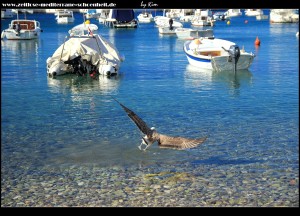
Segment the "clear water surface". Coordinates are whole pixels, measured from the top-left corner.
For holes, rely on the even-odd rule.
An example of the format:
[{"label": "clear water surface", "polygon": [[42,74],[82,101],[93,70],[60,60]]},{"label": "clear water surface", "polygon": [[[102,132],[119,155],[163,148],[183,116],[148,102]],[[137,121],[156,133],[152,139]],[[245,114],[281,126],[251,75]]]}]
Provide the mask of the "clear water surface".
[{"label": "clear water surface", "polygon": [[[39,40],[21,41],[1,40],[1,159],[2,175],[7,176],[27,165],[32,173],[44,166],[56,167],[78,165],[106,167],[119,166],[125,167],[140,166],[154,166],[158,164],[179,164],[187,162],[195,166],[208,167],[212,165],[227,168],[236,164],[241,169],[250,167],[257,172],[273,171],[274,177],[280,176],[280,172],[288,170],[298,177],[299,165],[299,40],[295,35],[299,29],[298,24],[271,24],[267,21],[256,21],[254,17],[243,17],[232,18],[230,26],[223,22],[217,22],[213,28],[215,37],[230,40],[256,55],[253,63],[248,71],[240,71],[235,75],[231,72],[219,73],[204,71],[189,65],[183,50],[184,40],[180,40],[173,36],[161,36],[154,24],[140,24],[137,29],[112,29],[99,24],[97,20],[90,21],[99,26],[98,33],[113,42],[125,59],[121,66],[121,74],[115,78],[100,77],[96,80],[68,75],[54,79],[46,76],[46,61],[64,41],[69,29],[82,22],[82,15],[75,12],[75,24],[57,25],[53,14],[27,14],[27,18],[39,20],[43,30]],[[160,149],[155,144],[145,153],[136,148],[140,143],[141,133],[118,104],[112,100],[111,95],[138,114],[150,127],[154,125],[159,132],[170,135],[196,138],[208,135],[207,141],[198,148],[183,151]],[[10,20],[1,20],[1,30],[7,28]],[[254,42],[257,36],[261,41],[261,47],[255,47]],[[191,27],[186,22],[184,27]]]}]

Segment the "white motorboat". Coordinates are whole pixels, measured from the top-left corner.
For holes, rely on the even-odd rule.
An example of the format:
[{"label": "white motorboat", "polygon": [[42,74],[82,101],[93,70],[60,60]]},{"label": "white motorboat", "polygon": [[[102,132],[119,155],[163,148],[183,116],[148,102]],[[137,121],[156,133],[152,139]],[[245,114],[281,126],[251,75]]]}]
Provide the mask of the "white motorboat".
[{"label": "white motorboat", "polygon": [[258,16],[262,14],[263,14],[263,10],[261,9],[245,9],[244,13],[245,13],[246,16]]},{"label": "white motorboat", "polygon": [[50,76],[55,76],[62,75],[68,73],[72,73],[81,76],[88,74],[92,77],[98,74],[104,75],[111,76],[118,74],[121,62],[125,59],[120,56],[118,51],[114,45],[99,34],[94,34],[90,32],[90,34],[81,34],[72,36],[67,40],[56,50],[52,56],[47,59],[47,74]]},{"label": "white motorboat", "polygon": [[214,26],[214,24],[215,20],[213,19],[211,10],[203,10],[197,9],[195,13],[195,14],[191,20],[191,24],[194,26]]},{"label": "white motorboat", "polygon": [[270,22],[273,23],[295,23],[299,22],[299,13],[297,13],[295,9],[271,9],[270,12]]},{"label": "white motorboat", "polygon": [[194,16],[191,21],[191,24],[194,26],[214,26],[215,20],[212,18],[208,16]]},{"label": "white motorboat", "polygon": [[226,20],[226,16],[225,16],[224,12],[217,12],[213,14],[213,19],[217,21],[225,21]]},{"label": "white motorboat", "polygon": [[190,64],[203,69],[208,69],[212,70],[217,71],[237,70],[248,69],[252,63],[255,56],[253,53],[247,53],[244,49],[240,50],[238,46],[234,43],[230,41],[219,39],[214,39],[200,38],[195,40],[184,42],[184,51],[188,60]]},{"label": "white motorboat", "polygon": [[196,10],[192,9],[181,9],[180,14],[179,20],[183,22],[190,22],[193,16],[194,16],[194,11]]},{"label": "white motorboat", "polygon": [[40,34],[43,31],[41,30],[39,21],[34,20],[20,19],[15,19],[17,20],[12,20],[10,24],[9,23],[9,28],[2,31],[1,35],[1,39],[7,38],[9,40],[27,40],[39,38]]},{"label": "white motorboat", "polygon": [[191,20],[194,15],[194,9],[164,9],[163,12],[163,17],[171,18],[177,20],[179,20],[183,22],[187,22],[191,21]]},{"label": "white motorboat", "polygon": [[256,20],[264,20],[268,19],[268,15],[265,15],[262,9],[245,9],[245,15],[248,16],[255,16],[256,18]]},{"label": "white motorboat", "polygon": [[146,12],[140,13],[137,17],[138,21],[141,23],[149,23],[153,21],[154,19],[151,13],[144,11]]},{"label": "white motorboat", "polygon": [[172,26],[175,27],[183,27],[183,24],[176,19],[170,18],[163,16],[155,16],[154,19],[154,21],[157,27],[165,27],[169,26],[172,21]]},{"label": "white motorboat", "polygon": [[75,19],[74,18],[73,11],[67,10],[60,10],[55,13],[57,22],[58,24],[62,24],[73,23]]},{"label": "white motorboat", "polygon": [[175,31],[176,34],[179,39],[187,39],[189,40],[202,37],[205,38],[214,38],[213,31],[212,29],[203,30],[199,30],[190,28],[176,28]]},{"label": "white motorboat", "polygon": [[164,13],[166,17],[175,19],[179,19],[180,17],[181,9],[164,9],[163,15]]},{"label": "white motorboat", "polygon": [[242,14],[242,13],[240,9],[229,9],[224,13],[225,17],[226,18],[235,17],[243,15]]},{"label": "white motorboat", "polygon": [[164,19],[162,19],[159,21],[158,22],[159,26],[158,24],[159,33],[162,34],[176,34],[175,30],[178,28],[182,28],[183,26],[183,24],[177,21],[175,21],[171,18],[168,18],[168,20]]}]

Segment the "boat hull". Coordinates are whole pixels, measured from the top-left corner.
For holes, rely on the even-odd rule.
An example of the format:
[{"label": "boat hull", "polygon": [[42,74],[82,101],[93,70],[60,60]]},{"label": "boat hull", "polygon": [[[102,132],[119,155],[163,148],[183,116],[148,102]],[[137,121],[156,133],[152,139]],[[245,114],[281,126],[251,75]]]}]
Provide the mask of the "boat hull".
[{"label": "boat hull", "polygon": [[[221,56],[219,57],[212,57],[211,62],[212,67],[214,71],[219,71],[217,72],[224,71],[234,70],[234,65],[229,56]],[[242,54],[242,52],[237,63],[237,67],[236,65],[237,70],[245,70],[249,68],[253,61],[254,57],[254,55],[248,54]]]},{"label": "boat hull", "polygon": [[207,21],[203,20],[205,21],[201,20],[197,20],[199,21],[191,21],[191,24],[194,26],[214,26],[214,21],[210,20],[212,21]]},{"label": "boat hull", "polygon": [[108,19],[107,18],[104,22],[105,25],[112,28],[137,28],[137,20],[135,20],[128,22],[121,22],[114,20]]},{"label": "boat hull", "polygon": [[4,30],[1,35],[1,38],[5,38],[5,37],[9,40],[28,40],[35,39],[39,38],[40,34],[40,31],[35,30],[31,30],[25,31],[21,30],[19,33],[14,30],[8,29],[9,30]]},{"label": "boat hull", "polygon": [[175,31],[176,34],[179,39],[192,39],[197,37],[197,30],[190,29],[186,28],[177,28]]},{"label": "boat hull", "polygon": [[187,58],[189,63],[192,65],[200,68],[212,70],[213,68],[211,63],[211,59],[199,58],[196,57],[187,53],[186,54]]},{"label": "boat hull", "polygon": [[262,9],[246,9],[245,12],[245,16],[258,16],[263,14],[263,13]]},{"label": "boat hull", "polygon": [[138,18],[138,21],[141,23],[151,23],[153,21],[153,17],[152,19],[150,18]]},{"label": "boat hull", "polygon": [[113,27],[116,28],[137,28],[137,22],[131,22],[127,23],[113,23]]},{"label": "boat hull", "polygon": [[162,34],[176,34],[176,27],[173,27],[172,29],[169,27],[159,27],[159,33]]},{"label": "boat hull", "polygon": [[191,39],[203,37],[204,38],[214,38],[213,31],[212,29],[202,30],[197,30],[189,28],[177,28],[175,31],[176,34],[179,39]]},{"label": "boat hull", "polygon": [[257,15],[256,18],[256,20],[267,20],[269,18],[268,15],[260,14],[262,15]]}]

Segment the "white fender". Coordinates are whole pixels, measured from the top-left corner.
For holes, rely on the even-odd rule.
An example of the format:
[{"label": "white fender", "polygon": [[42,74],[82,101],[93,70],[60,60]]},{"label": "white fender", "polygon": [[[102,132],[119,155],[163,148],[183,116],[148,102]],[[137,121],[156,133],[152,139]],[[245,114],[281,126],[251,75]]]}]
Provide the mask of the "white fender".
[{"label": "white fender", "polygon": [[117,70],[114,66],[110,65],[100,65],[99,70],[99,74],[103,75],[107,75],[108,76],[117,74]]},{"label": "white fender", "polygon": [[6,34],[4,30],[3,30],[1,34],[1,39],[4,39],[6,36]]},{"label": "white fender", "polygon": [[62,63],[64,62],[59,62],[59,61],[57,62],[53,62],[51,66],[49,68],[47,72],[49,76],[56,76],[65,74],[66,72],[65,67],[66,69],[66,64]]}]

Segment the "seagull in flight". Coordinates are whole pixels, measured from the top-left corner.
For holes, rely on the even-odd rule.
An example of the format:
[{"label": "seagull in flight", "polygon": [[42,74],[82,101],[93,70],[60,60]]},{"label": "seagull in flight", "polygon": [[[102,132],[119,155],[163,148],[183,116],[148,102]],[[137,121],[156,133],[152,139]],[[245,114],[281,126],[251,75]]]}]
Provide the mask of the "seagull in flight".
[{"label": "seagull in flight", "polygon": [[[129,117],[136,125],[139,129],[139,130],[146,136],[142,137],[142,142],[139,147],[140,150],[145,150],[149,147],[155,142],[157,142],[160,148],[164,148],[179,149],[179,150],[197,147],[199,145],[203,143],[207,138],[208,137],[204,137],[195,139],[180,137],[174,137],[165,135],[158,133],[154,127],[149,128],[145,122],[136,114],[131,110],[119,102],[119,101],[112,97],[125,111]],[[142,145],[146,145],[147,146],[143,149],[142,149]]]}]

